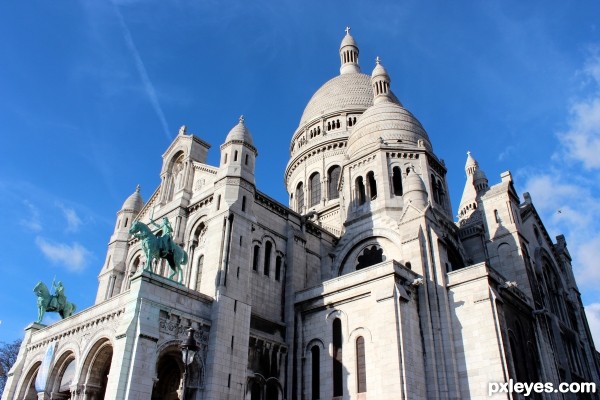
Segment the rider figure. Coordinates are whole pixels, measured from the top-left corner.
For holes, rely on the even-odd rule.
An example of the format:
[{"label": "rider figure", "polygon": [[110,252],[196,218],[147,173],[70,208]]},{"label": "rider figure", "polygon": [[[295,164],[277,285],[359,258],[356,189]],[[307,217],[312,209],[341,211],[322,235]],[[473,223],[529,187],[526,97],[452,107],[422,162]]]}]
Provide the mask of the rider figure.
[{"label": "rider figure", "polygon": [[151,223],[162,231],[161,235],[160,237],[164,238],[163,240],[165,251],[166,253],[170,253],[173,251],[172,244],[172,234],[173,230],[169,221],[167,217],[163,217],[161,225],[157,224],[152,218],[150,221]]},{"label": "rider figure", "polygon": [[58,309],[63,309],[66,303],[66,297],[64,294],[64,287],[62,281],[58,281],[58,283],[53,282],[53,288],[55,292],[55,296],[58,304]]}]

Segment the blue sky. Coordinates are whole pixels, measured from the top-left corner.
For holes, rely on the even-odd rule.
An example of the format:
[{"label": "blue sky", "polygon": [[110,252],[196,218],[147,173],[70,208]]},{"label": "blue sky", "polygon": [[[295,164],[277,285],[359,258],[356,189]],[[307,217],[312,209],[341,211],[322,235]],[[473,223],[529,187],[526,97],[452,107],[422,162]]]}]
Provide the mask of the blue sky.
[{"label": "blue sky", "polygon": [[81,309],[92,305],[109,238],[122,203],[140,183],[145,200],[158,186],[162,155],[182,124],[213,146],[208,161],[216,165],[219,146],[242,113],[258,147],[257,182],[259,189],[286,204],[283,173],[289,154],[289,142],[309,97],[327,80],[339,73],[338,47],[348,24],[359,45],[362,70],[369,74],[378,55],[392,78],[392,90],[427,129],[437,155],[446,162],[454,212],[464,188],[466,151],[470,150],[494,185],[503,171],[512,170],[518,192],[529,191],[551,237],[565,233],[590,322],[600,344],[600,267],[600,78],[600,4],[596,1],[504,1],[500,2],[392,1],[232,1],[144,0],[20,1],[0,1],[0,113],[2,143],[0,147],[0,207],[3,225],[1,270],[5,288],[0,294],[0,342],[22,337],[23,328],[37,317],[33,287],[40,279],[49,285],[54,277],[64,282],[67,296]]}]

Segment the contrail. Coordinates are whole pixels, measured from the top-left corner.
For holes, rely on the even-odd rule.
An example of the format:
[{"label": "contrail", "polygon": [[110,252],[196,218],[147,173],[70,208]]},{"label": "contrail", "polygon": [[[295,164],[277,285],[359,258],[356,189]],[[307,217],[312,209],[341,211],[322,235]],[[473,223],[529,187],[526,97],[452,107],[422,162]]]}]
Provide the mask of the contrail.
[{"label": "contrail", "polygon": [[113,1],[112,3],[119,20],[123,33],[125,41],[134,59],[135,64],[141,79],[150,101],[161,123],[166,138],[170,141],[172,138],[169,132],[167,121],[161,107],[153,85],[149,77],[143,62],[136,47],[130,32],[118,7]]}]

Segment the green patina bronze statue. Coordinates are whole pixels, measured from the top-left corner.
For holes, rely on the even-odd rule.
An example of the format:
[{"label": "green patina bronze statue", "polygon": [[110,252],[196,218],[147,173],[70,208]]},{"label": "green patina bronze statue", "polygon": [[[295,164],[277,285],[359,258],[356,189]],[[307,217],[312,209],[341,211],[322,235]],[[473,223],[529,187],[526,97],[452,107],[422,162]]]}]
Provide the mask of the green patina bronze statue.
[{"label": "green patina bronze statue", "polygon": [[172,229],[168,219],[164,217],[161,225],[156,224],[152,219],[151,223],[161,229],[160,235],[153,234],[149,227],[140,221],[135,220],[128,232],[135,237],[140,239],[142,243],[142,249],[146,257],[146,263],[143,270],[152,271],[152,263],[154,259],[166,259],[170,267],[173,271],[169,277],[171,279],[178,274],[178,283],[182,283],[183,278],[183,274],[181,266],[186,264],[188,260],[188,254],[172,240]]},{"label": "green patina bronze statue", "polygon": [[64,293],[64,286],[60,280],[57,284],[53,281],[52,286],[55,294],[51,295],[46,285],[41,281],[36,284],[33,290],[37,297],[38,309],[38,316],[37,323],[41,323],[44,316],[45,312],[58,312],[63,319],[72,315],[75,310],[76,306],[74,303],[68,302]]}]

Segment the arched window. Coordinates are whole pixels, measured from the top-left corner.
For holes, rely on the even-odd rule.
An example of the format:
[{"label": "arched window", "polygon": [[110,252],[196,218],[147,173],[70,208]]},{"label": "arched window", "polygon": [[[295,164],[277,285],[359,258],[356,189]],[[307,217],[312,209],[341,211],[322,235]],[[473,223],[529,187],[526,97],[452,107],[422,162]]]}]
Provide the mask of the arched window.
[{"label": "arched window", "polygon": [[228,155],[226,152],[224,155],[224,164],[226,164],[228,160]]},{"label": "arched window", "polygon": [[341,169],[339,165],[335,165],[328,169],[328,199],[330,200],[339,198],[338,185],[340,177]]},{"label": "arched window", "polygon": [[343,342],[342,337],[341,320],[337,317],[333,322],[333,391],[333,397],[343,396],[343,384],[342,380],[343,376],[342,351],[342,344]]},{"label": "arched window", "polygon": [[383,249],[375,245],[365,248],[361,255],[357,259],[358,263],[356,267],[356,271],[379,263],[384,262]]},{"label": "arched window", "polygon": [[304,194],[303,183],[299,182],[296,189],[296,200],[297,212],[301,214],[304,210]]},{"label": "arched window", "polygon": [[217,200],[216,209],[219,210],[220,208],[221,199],[221,195],[218,195]]},{"label": "arched window", "polygon": [[253,270],[256,271],[257,271],[260,248],[258,245],[255,245],[253,251]]},{"label": "arched window", "polygon": [[311,348],[311,357],[312,361],[311,370],[311,399],[316,400],[320,399],[320,348],[316,345]]},{"label": "arched window", "polygon": [[310,176],[309,182],[311,195],[310,197],[311,201],[310,202],[310,206],[318,205],[320,201],[321,197],[321,193],[320,174],[317,172]]},{"label": "arched window", "polygon": [[202,273],[204,259],[204,255],[200,255],[197,262],[197,269],[196,282],[196,286],[195,286],[197,291],[200,291],[200,288]]},{"label": "arched window", "polygon": [[432,173],[431,175],[431,184],[433,195],[434,201],[439,204],[440,203],[439,198],[439,194],[435,176]]},{"label": "arched window", "polygon": [[365,186],[363,180],[363,178],[359,176],[356,180],[356,185],[355,183],[356,191],[356,197],[357,205],[363,205],[366,201],[366,197]]},{"label": "arched window", "polygon": [[393,192],[395,196],[402,196],[403,192],[402,183],[401,171],[399,167],[395,166],[393,169],[392,184],[393,182]]},{"label": "arched window", "polygon": [[438,179],[436,185],[436,187],[438,195],[439,204],[443,206],[445,202],[445,193],[441,180]]},{"label": "arched window", "polygon": [[366,378],[366,368],[365,345],[364,338],[361,336],[359,336],[356,341],[356,361],[357,383],[357,393],[363,393],[367,391]]},{"label": "arched window", "polygon": [[282,257],[281,256],[277,256],[276,258],[275,273],[275,278],[278,282],[280,280],[281,276]]},{"label": "arched window", "polygon": [[234,155],[234,161],[237,161],[238,157],[238,152],[239,151],[235,150]]},{"label": "arched window", "polygon": [[374,174],[371,170],[367,175],[368,186],[369,190],[369,196],[371,200],[372,200],[376,199],[377,195],[377,188],[376,181],[374,177]]},{"label": "arched window", "polygon": [[265,247],[264,264],[264,275],[269,276],[270,272],[270,262],[271,258],[272,244],[270,241],[266,241]]}]

